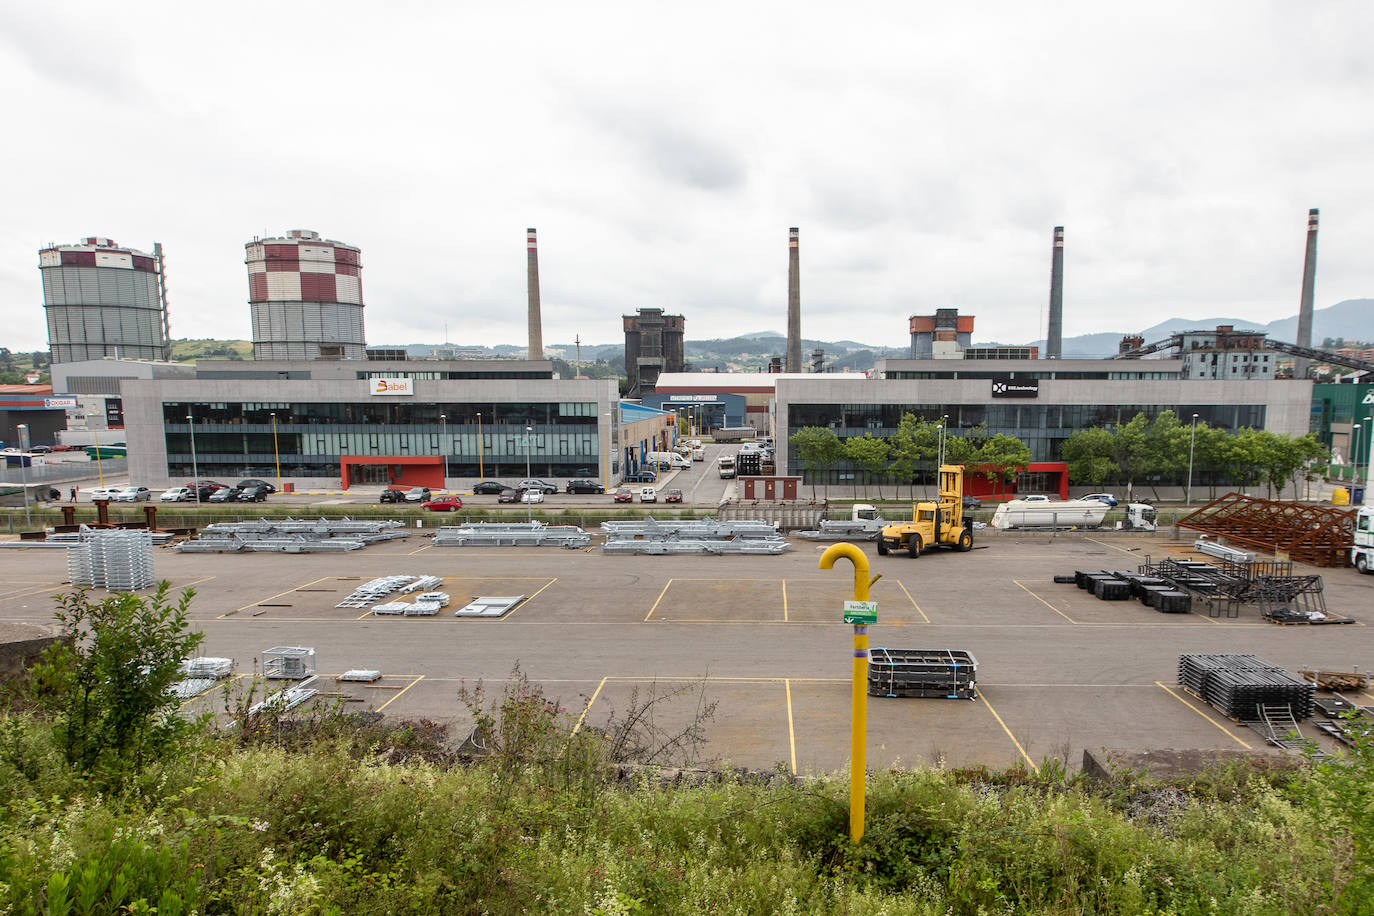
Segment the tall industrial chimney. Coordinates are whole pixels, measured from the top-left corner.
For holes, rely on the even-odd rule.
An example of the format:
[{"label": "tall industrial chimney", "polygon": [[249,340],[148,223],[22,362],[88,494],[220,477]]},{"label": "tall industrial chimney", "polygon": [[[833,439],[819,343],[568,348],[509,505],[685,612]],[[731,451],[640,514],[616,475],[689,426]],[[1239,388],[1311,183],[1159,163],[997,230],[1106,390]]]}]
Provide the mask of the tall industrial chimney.
[{"label": "tall industrial chimney", "polygon": [[801,371],[801,326],[800,303],[799,258],[799,229],[793,226],[789,231],[788,323],[786,359],[786,372],[796,373]]},{"label": "tall industrial chimney", "polygon": [[1053,233],[1052,268],[1048,326],[1045,357],[1049,359],[1062,359],[1063,251],[1064,242],[1062,226],[1056,226]]},{"label": "tall industrial chimney", "polygon": [[[1299,346],[1310,348],[1312,344],[1312,332],[1319,209],[1309,209],[1305,257],[1297,331],[1295,343]],[[1294,379],[1307,378],[1309,359],[1298,357],[1294,363]]]},{"label": "tall industrial chimney", "polygon": [[542,360],[544,356],[542,341],[541,306],[536,235],[536,228],[527,228],[527,276],[528,298],[528,337],[527,360]]}]

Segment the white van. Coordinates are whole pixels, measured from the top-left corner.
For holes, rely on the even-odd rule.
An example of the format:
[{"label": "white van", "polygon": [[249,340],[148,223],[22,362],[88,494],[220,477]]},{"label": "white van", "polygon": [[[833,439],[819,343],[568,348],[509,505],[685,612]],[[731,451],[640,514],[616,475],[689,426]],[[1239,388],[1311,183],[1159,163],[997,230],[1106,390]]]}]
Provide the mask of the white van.
[{"label": "white van", "polygon": [[691,468],[691,459],[676,452],[649,452],[646,457],[647,462],[652,466],[656,464],[662,467],[667,467],[674,470]]},{"label": "white van", "polygon": [[657,497],[656,488],[652,487],[643,487],[640,491],[640,503],[657,503]]}]

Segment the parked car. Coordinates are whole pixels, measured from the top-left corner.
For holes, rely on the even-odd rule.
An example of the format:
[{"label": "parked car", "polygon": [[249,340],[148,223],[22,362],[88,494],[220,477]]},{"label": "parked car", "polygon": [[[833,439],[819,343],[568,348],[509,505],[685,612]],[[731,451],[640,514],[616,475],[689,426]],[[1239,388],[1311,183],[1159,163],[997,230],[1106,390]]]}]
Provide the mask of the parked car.
[{"label": "parked car", "polygon": [[498,503],[514,503],[518,501],[520,492],[513,488],[507,487],[499,491],[497,499]]},{"label": "parked car", "polygon": [[623,480],[628,483],[641,482],[656,482],[657,476],[652,469],[646,469],[625,474]]},{"label": "parked car", "polygon": [[543,490],[535,488],[531,488],[523,491],[520,498],[521,502],[527,504],[543,503],[545,495]]},{"label": "parked car", "polygon": [[422,502],[430,501],[432,497],[432,493],[428,487],[412,487],[404,492],[404,502]]},{"label": "parked car", "polygon": [[151,493],[148,487],[142,487],[130,486],[119,491],[113,498],[115,501],[126,501],[130,502],[139,501],[148,501],[151,497]]},{"label": "parked car", "polygon": [[[190,482],[187,486],[194,491],[192,500],[203,502],[208,501],[210,496],[217,490],[227,485],[211,480],[199,480]],[[195,494],[198,493],[198,500]]]},{"label": "parked car", "polygon": [[224,502],[235,501],[241,491],[236,487],[223,486],[216,489],[209,496],[207,501],[212,502]]},{"label": "parked car", "polygon": [[1024,502],[1049,502],[1049,498],[1044,495],[1027,495],[1016,497]]},{"label": "parked car", "polygon": [[472,489],[474,494],[490,495],[499,495],[503,489],[508,488],[503,483],[492,481],[483,481],[474,485]]},{"label": "parked car", "polygon": [[525,491],[532,489],[539,489],[543,494],[552,495],[558,493],[558,486],[539,479],[523,479],[517,487],[518,490]]},{"label": "parked car", "polygon": [[1100,501],[1114,508],[1118,505],[1118,501],[1116,497],[1109,493],[1095,493],[1079,497],[1078,501]]},{"label": "parked car", "polygon": [[242,490],[251,487],[261,487],[265,488],[267,494],[275,494],[277,491],[275,486],[262,479],[252,478],[240,480],[237,484],[237,487]]},{"label": "parked car", "polygon": [[174,487],[163,492],[159,497],[159,502],[172,502],[193,501],[195,497],[194,491],[184,487]]},{"label": "parked car", "polygon": [[53,449],[51,446],[45,445],[34,445],[30,447],[30,454],[48,454],[52,453]]},{"label": "parked car", "polygon": [[600,482],[589,479],[575,479],[568,482],[566,489],[566,493],[581,493],[604,494],[605,490],[604,486]]},{"label": "parked car", "polygon": [[455,495],[443,496],[423,502],[421,508],[431,511],[455,511],[462,508],[462,499]]},{"label": "parked car", "polygon": [[981,508],[981,500],[976,497],[966,495],[962,497],[962,508],[965,510],[976,510]]},{"label": "parked car", "polygon": [[633,502],[633,492],[631,488],[622,486],[615,491],[613,495],[613,502],[618,503],[629,503]]},{"label": "parked car", "polygon": [[266,486],[249,486],[240,489],[236,497],[237,501],[248,502],[261,502],[265,500],[270,491]]},{"label": "parked car", "polygon": [[683,502],[683,492],[679,489],[669,489],[665,491],[664,499],[665,503],[679,503]]},{"label": "parked car", "polygon": [[99,487],[89,490],[91,501],[104,500],[113,500],[125,488],[115,487]]},{"label": "parked car", "polygon": [[383,490],[379,496],[379,504],[397,503],[401,503],[405,501],[406,490],[400,489],[387,488]]},{"label": "parked car", "polygon": [[640,491],[640,502],[643,503],[657,502],[657,490],[653,487],[643,487]]}]

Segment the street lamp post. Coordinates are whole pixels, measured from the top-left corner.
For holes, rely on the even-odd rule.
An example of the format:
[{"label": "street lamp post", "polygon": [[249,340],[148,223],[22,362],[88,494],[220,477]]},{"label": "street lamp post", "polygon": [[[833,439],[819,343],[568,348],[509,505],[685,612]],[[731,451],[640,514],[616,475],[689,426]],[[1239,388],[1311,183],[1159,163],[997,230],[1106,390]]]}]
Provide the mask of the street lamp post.
[{"label": "street lamp post", "polygon": [[605,437],[606,447],[603,457],[603,489],[609,492],[609,477],[611,461],[611,454],[612,438],[611,423],[612,413],[606,413],[606,433]]},{"label": "street lamp post", "polygon": [[1352,439],[1350,453],[1350,463],[1352,467],[1352,482],[1356,481],[1358,477],[1359,451],[1359,443],[1361,424],[1356,422],[1352,427]]},{"label": "street lamp post", "polygon": [[99,442],[98,433],[98,428],[94,426],[90,426],[94,437],[95,452],[98,474],[100,488],[104,489],[102,453]]},{"label": "street lamp post", "polygon": [[1189,457],[1188,476],[1186,483],[1186,493],[1185,504],[1191,506],[1191,488],[1193,476],[1193,469],[1196,425],[1199,415],[1194,413],[1191,420],[1190,447]]},{"label": "street lamp post", "polygon": [[194,438],[194,420],[192,415],[188,414],[186,418],[187,419],[190,432],[190,443],[193,466],[193,477],[192,484],[196,497],[196,503],[200,505],[200,488],[198,484],[198,468]]},{"label": "street lamp post", "polygon": [[270,413],[273,430],[274,456],[276,475],[276,485],[278,494],[282,491],[282,485],[280,469],[280,461],[277,422],[277,413],[274,411]]},{"label": "street lamp post", "polygon": [[479,460],[479,478],[484,478],[483,445],[482,422],[482,415],[479,411],[476,415],[478,423],[478,438]]},{"label": "street lamp post", "polygon": [[[530,456],[532,448],[532,426],[525,426],[525,441],[527,457],[527,479],[532,477]],[[532,520],[532,504],[526,496],[525,500],[527,507],[527,520]],[[525,490],[527,495],[529,490]]]},{"label": "street lamp post", "polygon": [[26,526],[31,524],[29,501],[29,496],[27,488],[27,467],[26,460],[30,459],[27,454],[30,445],[29,438],[29,428],[27,424],[18,424],[16,428],[21,453],[19,457],[21,470],[21,476],[26,522]]},{"label": "street lamp post", "polygon": [[443,476],[443,485],[446,490],[447,486],[448,467],[447,454],[447,450],[444,445],[444,441],[446,437],[446,415],[441,413],[439,418],[441,422],[441,437],[440,446],[443,457],[443,465],[444,469]]},{"label": "street lamp post", "polygon": [[[1369,456],[1366,467],[1365,484],[1361,505],[1371,505],[1371,500],[1370,487],[1371,479],[1374,479],[1374,447],[1369,450]],[[1366,424],[1370,424],[1374,427],[1374,417],[1366,417]]]}]

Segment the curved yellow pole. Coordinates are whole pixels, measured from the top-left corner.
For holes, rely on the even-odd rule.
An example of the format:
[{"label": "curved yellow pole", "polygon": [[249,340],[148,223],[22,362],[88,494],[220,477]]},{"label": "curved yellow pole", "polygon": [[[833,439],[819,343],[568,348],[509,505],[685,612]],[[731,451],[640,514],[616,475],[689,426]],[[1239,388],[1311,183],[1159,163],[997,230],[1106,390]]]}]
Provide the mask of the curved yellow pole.
[{"label": "curved yellow pole", "polygon": [[[855,625],[853,639],[852,678],[851,753],[850,816],[851,840],[856,844],[863,838],[864,826],[866,759],[866,684],[869,650],[867,626]],[[842,558],[850,560],[854,568],[854,601],[868,601],[871,582],[869,562],[863,551],[852,543],[837,543],[826,549],[819,560],[819,569],[832,569],[836,560]]]}]

